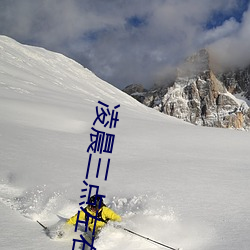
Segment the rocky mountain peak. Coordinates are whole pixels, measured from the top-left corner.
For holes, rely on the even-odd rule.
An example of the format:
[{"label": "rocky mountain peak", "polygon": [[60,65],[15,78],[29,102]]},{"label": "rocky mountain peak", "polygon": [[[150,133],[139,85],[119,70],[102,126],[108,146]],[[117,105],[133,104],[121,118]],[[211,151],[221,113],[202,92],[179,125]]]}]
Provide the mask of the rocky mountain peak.
[{"label": "rocky mountain peak", "polygon": [[248,93],[244,88],[249,86],[250,75],[248,71],[244,70],[239,72],[229,72],[221,74],[215,74],[211,66],[210,56],[208,50],[203,49],[189,57],[178,67],[176,79],[171,86],[154,87],[148,91],[138,91],[130,94],[139,101],[148,106],[156,109],[168,115],[174,116],[197,125],[216,127],[243,129],[248,129],[250,126],[250,111],[249,107],[245,101],[237,98],[232,94],[236,93]]},{"label": "rocky mountain peak", "polygon": [[210,70],[210,65],[209,52],[205,49],[201,49],[201,50],[189,57],[178,67],[177,72],[177,77],[193,77],[197,75],[207,74],[205,73]]}]

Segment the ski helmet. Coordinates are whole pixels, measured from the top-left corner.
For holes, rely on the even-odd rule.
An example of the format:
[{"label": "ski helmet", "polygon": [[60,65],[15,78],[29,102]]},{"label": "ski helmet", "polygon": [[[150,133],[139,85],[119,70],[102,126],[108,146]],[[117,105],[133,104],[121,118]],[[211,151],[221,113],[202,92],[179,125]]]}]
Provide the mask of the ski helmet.
[{"label": "ski helmet", "polygon": [[89,202],[88,202],[91,207],[97,208],[101,208],[103,205],[103,200],[101,196],[94,195],[90,197]]}]

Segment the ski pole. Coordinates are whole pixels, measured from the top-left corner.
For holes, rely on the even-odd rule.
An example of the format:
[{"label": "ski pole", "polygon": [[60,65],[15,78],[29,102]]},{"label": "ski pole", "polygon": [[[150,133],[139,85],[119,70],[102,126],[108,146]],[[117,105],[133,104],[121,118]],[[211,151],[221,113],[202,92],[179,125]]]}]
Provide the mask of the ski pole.
[{"label": "ski pole", "polygon": [[139,234],[128,229],[121,227],[122,229],[130,233],[145,239],[152,242],[167,248],[173,250],[181,250],[178,248],[174,248],[166,245],[157,241],[153,240],[149,238]]},{"label": "ski pole", "polygon": [[43,227],[45,229],[43,230],[48,230],[48,228],[42,224],[42,223],[37,220],[37,223]]}]

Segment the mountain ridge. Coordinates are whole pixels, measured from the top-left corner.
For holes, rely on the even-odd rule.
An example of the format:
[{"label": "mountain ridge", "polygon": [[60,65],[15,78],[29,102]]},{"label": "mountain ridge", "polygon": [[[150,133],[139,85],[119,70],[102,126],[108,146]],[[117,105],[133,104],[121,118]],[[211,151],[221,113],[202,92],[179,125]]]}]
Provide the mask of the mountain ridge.
[{"label": "mountain ridge", "polygon": [[[176,70],[176,78],[172,84],[156,86],[149,90],[139,91],[143,88],[139,85],[135,88],[135,85],[128,86],[123,91],[129,94],[145,105],[168,115],[176,117],[193,124],[212,127],[216,127],[240,129],[244,129],[248,130],[250,126],[250,111],[247,98],[250,96],[250,67],[240,71],[238,70],[226,72],[216,72],[211,62],[209,50],[202,49],[185,60]],[[247,100],[242,100],[242,97]]]}]

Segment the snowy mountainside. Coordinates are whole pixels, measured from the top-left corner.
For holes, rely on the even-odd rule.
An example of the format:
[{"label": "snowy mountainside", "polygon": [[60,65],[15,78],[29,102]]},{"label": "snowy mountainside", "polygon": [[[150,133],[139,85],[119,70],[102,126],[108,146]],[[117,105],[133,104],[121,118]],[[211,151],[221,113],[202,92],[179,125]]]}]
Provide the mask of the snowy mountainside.
[{"label": "snowy mountainside", "polygon": [[[88,160],[87,148],[90,142],[91,127],[96,115],[95,110],[98,99],[112,106],[119,104],[119,120],[115,133],[114,151],[111,156],[111,163],[108,180],[96,179],[91,165],[89,181],[100,186],[101,192],[106,195],[105,203],[122,216],[123,220],[122,225],[138,233],[173,247],[181,247],[185,250],[238,249],[249,250],[249,217],[250,205],[249,198],[249,133],[238,131],[198,127],[160,113],[139,103],[131,97],[98,78],[88,70],[62,55],[39,48],[22,45],[9,38],[1,36],[0,41],[0,185],[0,211],[2,215],[0,248],[5,250],[14,249],[57,249],[64,250],[72,248],[72,238],[79,238],[79,233],[74,233],[71,227],[63,240],[51,240],[42,231],[41,227],[36,223],[37,219],[53,229],[58,221],[57,213],[68,217],[77,213]],[[121,250],[136,249],[152,250],[163,248],[107,225],[96,242],[97,249]],[[9,241],[9,235],[15,235],[13,240]],[[101,168],[101,177],[105,171]]]}]

